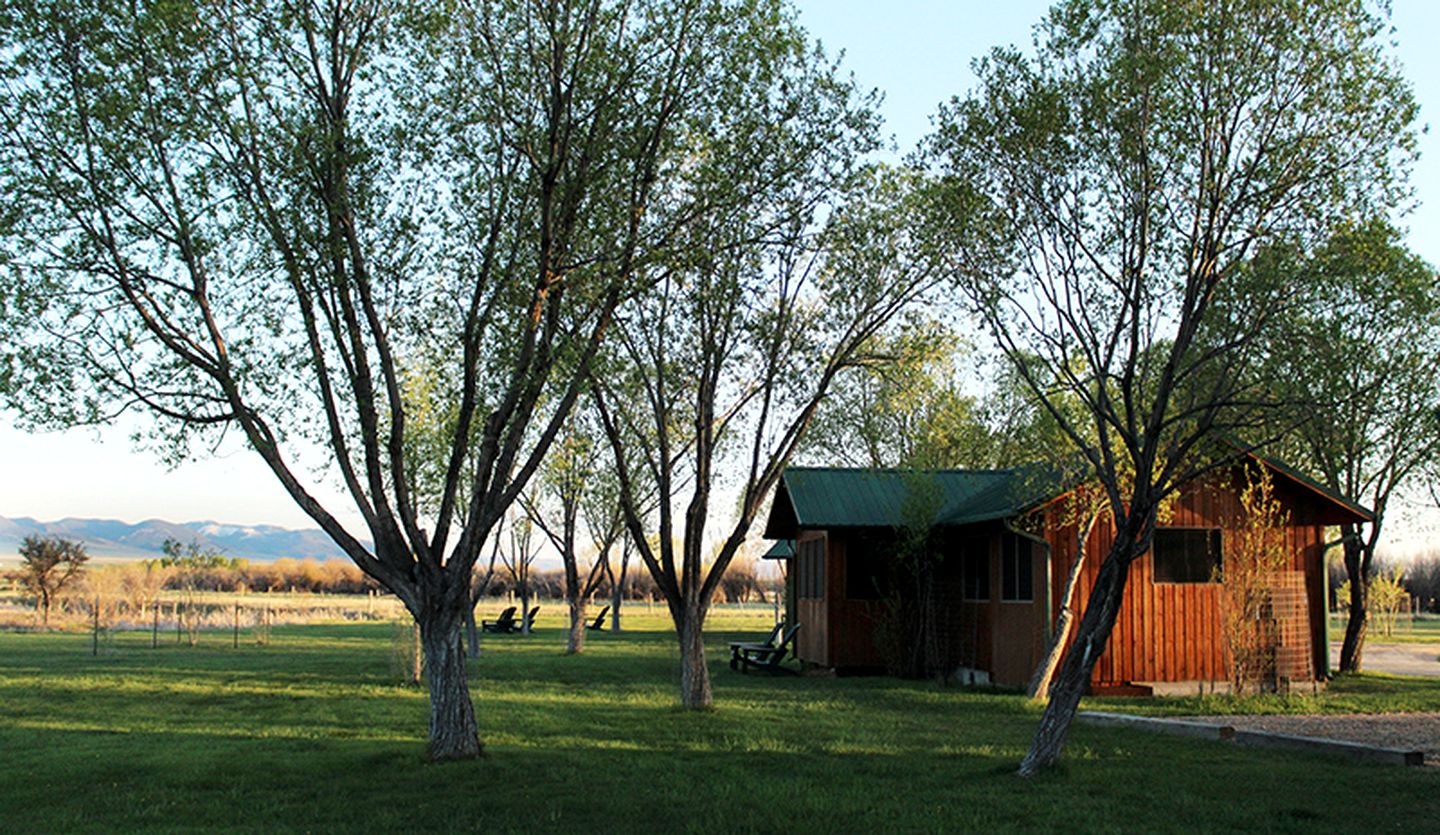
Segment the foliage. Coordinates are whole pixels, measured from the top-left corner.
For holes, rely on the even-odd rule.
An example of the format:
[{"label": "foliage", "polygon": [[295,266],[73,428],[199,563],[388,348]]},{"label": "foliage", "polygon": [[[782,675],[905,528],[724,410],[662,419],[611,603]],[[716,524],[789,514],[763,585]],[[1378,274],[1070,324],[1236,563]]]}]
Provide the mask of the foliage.
[{"label": "foliage", "polygon": [[[729,246],[706,228],[717,219],[754,218],[774,207],[766,191],[791,189],[804,200],[813,153],[851,124],[829,101],[849,88],[811,48],[780,0],[555,0],[428,4],[243,0],[233,4],[13,0],[0,5],[0,184],[3,192],[0,369],[11,404],[36,423],[82,424],[138,408],[152,418],[149,442],[176,459],[234,432],[259,455],[291,498],[368,574],[401,598],[425,632],[427,652],[448,657],[461,632],[474,567],[493,530],[537,468],[576,400],[619,304],[646,292],[667,266]],[[436,758],[478,755],[461,661],[430,665],[436,716]],[[364,528],[352,529],[315,497],[317,479],[339,481]]]},{"label": "foliage", "polygon": [[1263,290],[1226,295],[1252,260],[1271,247],[1314,248],[1348,218],[1387,213],[1406,196],[1404,177],[1415,146],[1413,93],[1385,51],[1385,14],[1355,0],[1299,0],[1180,4],[1158,0],[1068,0],[1055,6],[1036,30],[1034,54],[1001,47],[975,63],[979,89],[943,108],[928,148],[936,175],[951,188],[956,204],[979,207],[980,222],[959,225],[943,213],[927,222],[954,234],[953,259],[959,282],[1014,367],[1082,456],[1105,498],[1118,535],[1097,574],[1089,604],[1022,772],[1030,775],[1058,760],[1071,717],[1114,623],[1131,564],[1148,549],[1162,501],[1188,482],[1228,462],[1214,444],[1216,430],[1240,430],[1259,420],[1270,400],[1250,372],[1263,356],[1262,333],[1295,292],[1295,281]]},{"label": "foliage", "polygon": [[29,534],[22,542],[19,552],[21,559],[19,569],[12,574],[23,589],[35,595],[37,608],[43,626],[48,627],[51,607],[58,595],[83,577],[89,557],[82,543],[56,536],[43,537]]},{"label": "foliage", "polygon": [[[709,676],[701,650],[705,615],[724,574],[836,379],[868,360],[867,350],[884,327],[936,284],[939,266],[912,223],[915,207],[930,197],[921,184],[904,172],[861,166],[862,155],[873,148],[875,128],[867,101],[849,86],[825,85],[825,110],[789,139],[802,152],[788,181],[767,196],[766,208],[749,217],[712,217],[705,239],[728,242],[726,251],[705,257],[689,256],[669,266],[656,293],[625,305],[606,374],[596,376],[597,405],[613,456],[630,539],[673,612],[682,652],[681,701],[691,707],[711,704]],[[717,510],[713,499],[722,489],[736,497],[728,515]]]},{"label": "foliage", "polygon": [[1275,651],[1278,638],[1272,612],[1275,576],[1288,566],[1287,532],[1289,515],[1274,494],[1273,481],[1268,468],[1258,465],[1244,467],[1244,484],[1239,493],[1240,519],[1236,520],[1226,541],[1224,564],[1216,568],[1216,581],[1223,581],[1221,604],[1221,630],[1227,653],[1233,692],[1243,694],[1276,687]]},{"label": "foliage", "polygon": [[1293,427],[1292,437],[1284,447],[1287,458],[1339,494],[1373,511],[1373,521],[1342,526],[1344,565],[1353,597],[1341,657],[1341,670],[1357,670],[1363,647],[1370,579],[1374,573],[1375,551],[1395,492],[1417,484],[1440,460],[1440,285],[1434,269],[1401,244],[1400,232],[1384,221],[1346,223],[1312,251],[1270,253],[1252,267],[1259,281],[1292,282],[1302,275],[1314,298],[1279,317],[1269,348],[1267,383],[1288,407],[1267,429],[1271,434]]},{"label": "foliage", "polygon": [[[1380,568],[1369,578],[1366,598],[1367,608],[1367,619],[1373,619],[1379,626],[1381,634],[1387,638],[1393,637],[1397,617],[1408,610],[1411,596],[1406,586],[1406,572],[1398,567]],[[1351,591],[1348,578],[1336,591],[1342,602],[1349,599]]]}]

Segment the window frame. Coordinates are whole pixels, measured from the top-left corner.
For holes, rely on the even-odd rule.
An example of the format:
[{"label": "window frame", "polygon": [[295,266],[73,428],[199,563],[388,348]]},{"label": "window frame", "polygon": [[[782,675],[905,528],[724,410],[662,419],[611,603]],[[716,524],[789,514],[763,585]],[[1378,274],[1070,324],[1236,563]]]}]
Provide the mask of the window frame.
[{"label": "window frame", "polygon": [[[1219,585],[1223,583],[1225,542],[1224,529],[1218,526],[1185,525],[1157,527],[1149,550],[1153,583],[1157,585]],[[1201,534],[1207,537],[1206,548],[1214,547],[1214,557],[1211,561],[1210,570],[1204,579],[1182,578],[1178,579],[1173,576],[1161,577],[1160,540],[1162,534]]]},{"label": "window frame", "polygon": [[[961,593],[962,602],[971,603],[990,603],[993,598],[992,590],[990,537],[967,537],[960,540],[961,570]],[[984,596],[980,597],[971,596],[972,563],[977,562],[983,567],[983,586]],[[982,556],[979,560],[972,560],[972,547]]]},{"label": "window frame", "polygon": [[[1000,602],[1034,604],[1035,597],[1034,542],[1028,538],[1008,531],[1002,541],[1002,552],[1000,558],[1001,581]],[[1028,578],[1028,596],[1021,596],[1021,566]],[[1007,589],[1007,583],[1012,565],[1014,570],[1014,582],[1013,597]]]}]

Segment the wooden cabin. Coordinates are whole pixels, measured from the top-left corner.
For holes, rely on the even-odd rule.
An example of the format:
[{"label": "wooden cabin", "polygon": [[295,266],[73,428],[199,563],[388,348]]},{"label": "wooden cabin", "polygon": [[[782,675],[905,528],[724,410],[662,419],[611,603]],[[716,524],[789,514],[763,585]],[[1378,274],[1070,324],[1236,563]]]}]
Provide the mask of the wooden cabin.
[{"label": "wooden cabin", "polygon": [[[796,653],[804,663],[841,672],[882,672],[895,648],[895,613],[903,604],[924,607],[928,655],[957,679],[1022,687],[1038,664],[1060,612],[1062,592],[1075,556],[1078,531],[1057,478],[1043,467],[915,473],[890,470],[789,467],[782,476],[765,529],[766,538],[795,540],[786,575],[799,624]],[[1370,519],[1370,513],[1282,466],[1255,457],[1183,488],[1160,525],[1151,551],[1132,564],[1121,612],[1090,683],[1096,691],[1179,692],[1218,688],[1230,678],[1221,622],[1225,555],[1247,523],[1239,498],[1247,466],[1265,466],[1272,473],[1273,495],[1288,518],[1283,530],[1288,565],[1269,577],[1276,678],[1288,684],[1308,684],[1328,676],[1324,557],[1325,527]],[[1072,603],[1079,621],[1100,565],[1113,541],[1113,527],[1102,517],[1085,540],[1086,558]],[[923,546],[932,557],[927,601],[914,600],[918,586],[898,562],[914,552],[915,518],[934,519]]]}]

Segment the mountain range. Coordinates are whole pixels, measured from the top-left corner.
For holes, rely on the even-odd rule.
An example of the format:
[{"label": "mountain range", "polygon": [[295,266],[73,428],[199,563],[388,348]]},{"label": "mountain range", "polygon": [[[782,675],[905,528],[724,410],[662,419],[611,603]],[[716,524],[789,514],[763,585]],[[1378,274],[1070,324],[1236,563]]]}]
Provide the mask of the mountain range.
[{"label": "mountain range", "polygon": [[167,539],[174,539],[187,546],[196,543],[203,550],[233,558],[268,561],[287,557],[325,559],[344,556],[338,547],[319,529],[292,530],[270,525],[236,525],[205,521],[177,523],[155,518],[134,524],[108,519],[67,518],[51,522],[41,522],[29,517],[11,518],[0,516],[0,554],[15,554],[26,535],[55,536],[82,541],[91,556],[149,558],[163,555],[162,546]]}]

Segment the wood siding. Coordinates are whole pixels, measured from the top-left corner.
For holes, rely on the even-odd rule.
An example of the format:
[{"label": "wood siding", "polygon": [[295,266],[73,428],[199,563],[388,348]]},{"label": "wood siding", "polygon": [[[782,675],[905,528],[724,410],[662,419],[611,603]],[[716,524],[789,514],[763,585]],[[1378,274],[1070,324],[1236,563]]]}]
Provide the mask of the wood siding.
[{"label": "wood siding", "polygon": [[[1130,566],[1125,595],[1105,652],[1096,664],[1091,684],[1100,686],[1145,682],[1227,681],[1228,662],[1221,622],[1222,586],[1218,583],[1156,583],[1152,555],[1148,552]],[[1326,650],[1323,597],[1323,526],[1316,521],[1311,497],[1277,482],[1275,495],[1290,516],[1286,532],[1286,549],[1291,558],[1286,568],[1302,574],[1309,607],[1310,658],[1320,658]],[[1163,526],[1221,529],[1222,552],[1228,553],[1243,516],[1234,479],[1218,476],[1184,490]],[[1073,601],[1078,617],[1082,615],[1100,567],[1114,541],[1114,529],[1107,519],[1099,521],[1086,544],[1086,560]],[[1046,531],[1056,557],[1052,563],[1052,585],[1062,590],[1074,550],[1075,528],[1069,526]],[[1058,616],[1061,601],[1055,600],[1053,612]]]}]

